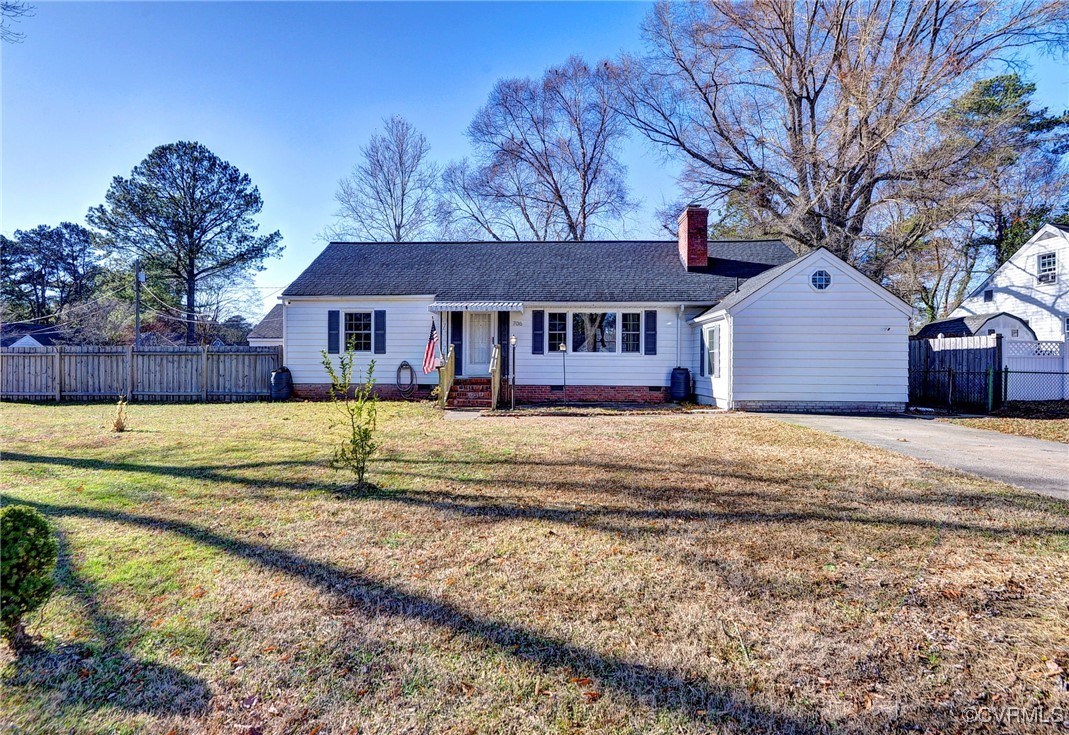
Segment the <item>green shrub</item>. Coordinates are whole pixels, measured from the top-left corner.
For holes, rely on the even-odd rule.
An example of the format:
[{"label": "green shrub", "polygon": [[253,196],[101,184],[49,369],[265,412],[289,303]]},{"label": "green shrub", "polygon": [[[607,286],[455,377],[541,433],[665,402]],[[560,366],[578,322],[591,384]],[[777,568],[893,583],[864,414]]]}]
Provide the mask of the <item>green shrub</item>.
[{"label": "green shrub", "polygon": [[49,523],[40,512],[28,506],[13,505],[0,508],[0,633],[16,651],[25,648],[30,641],[21,620],[24,615],[42,606],[48,599],[54,588],[53,574],[57,559],[57,543]]},{"label": "green shrub", "polygon": [[376,439],[378,398],[375,392],[375,361],[371,360],[368,364],[363,383],[353,384],[355,353],[350,344],[346,351],[339,357],[337,369],[327,351],[322,351],[322,363],[331,380],[330,397],[334,405],[344,417],[339,423],[345,426],[348,435],[334,452],[332,466],[337,470],[349,470],[356,476],[356,489],[367,489],[366,475],[368,459],[377,451]]}]

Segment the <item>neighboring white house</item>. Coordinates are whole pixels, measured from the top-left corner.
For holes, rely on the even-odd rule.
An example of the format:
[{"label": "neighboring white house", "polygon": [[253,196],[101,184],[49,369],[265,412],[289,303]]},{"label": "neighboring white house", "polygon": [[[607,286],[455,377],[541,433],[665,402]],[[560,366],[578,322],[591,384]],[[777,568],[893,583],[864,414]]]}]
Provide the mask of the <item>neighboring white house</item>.
[{"label": "neighboring white house", "polygon": [[1025,322],[1034,334],[1033,339],[1044,341],[1062,341],[1069,335],[1069,227],[1049,224],[1043,227],[949,315],[948,319],[1001,313],[1011,315]]},{"label": "neighboring white house", "polygon": [[[677,241],[413,243],[331,243],[283,293],[281,323],[285,357],[298,397],[325,397],[328,386],[321,355],[338,355],[347,343],[355,346],[363,370],[372,359],[381,395],[399,397],[395,376],[405,361],[419,372],[416,395],[427,396],[439,376],[419,371],[432,328],[439,334],[442,354],[453,347],[459,397],[480,401],[495,344],[504,346],[504,371],[515,374],[517,402],[667,401],[673,368],[689,367],[700,402],[728,407],[776,410],[898,411],[907,401],[907,344],[910,307],[823,249],[799,258],[780,241],[707,241],[707,210],[689,206],[681,216]],[[721,322],[719,340],[707,339]],[[507,348],[515,340],[515,366]]]},{"label": "neighboring white house", "polygon": [[276,304],[260,322],[252,328],[247,336],[249,346],[279,346],[283,344],[282,332],[283,304]]}]

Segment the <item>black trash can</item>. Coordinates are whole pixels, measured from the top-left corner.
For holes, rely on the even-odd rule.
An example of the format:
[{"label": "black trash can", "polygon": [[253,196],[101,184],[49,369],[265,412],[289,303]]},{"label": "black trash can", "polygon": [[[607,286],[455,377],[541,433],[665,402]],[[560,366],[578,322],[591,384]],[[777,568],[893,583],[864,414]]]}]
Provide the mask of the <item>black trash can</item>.
[{"label": "black trash can", "polygon": [[271,399],[274,401],[281,401],[288,400],[292,394],[292,376],[290,371],[284,366],[272,372],[271,377]]},{"label": "black trash can", "polygon": [[671,376],[670,391],[670,396],[672,401],[678,402],[686,400],[690,394],[690,372],[688,368],[678,367],[673,369]]}]

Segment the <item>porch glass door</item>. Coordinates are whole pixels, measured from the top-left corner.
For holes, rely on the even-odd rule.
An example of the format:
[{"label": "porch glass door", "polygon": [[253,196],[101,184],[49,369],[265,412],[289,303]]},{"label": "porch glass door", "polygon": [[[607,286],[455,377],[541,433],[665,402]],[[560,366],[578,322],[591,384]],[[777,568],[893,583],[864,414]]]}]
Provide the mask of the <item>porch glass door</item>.
[{"label": "porch glass door", "polygon": [[493,313],[487,312],[467,312],[467,327],[465,331],[465,336],[467,365],[465,371],[467,375],[481,375],[489,373],[489,367],[492,354],[493,336],[492,321]]}]

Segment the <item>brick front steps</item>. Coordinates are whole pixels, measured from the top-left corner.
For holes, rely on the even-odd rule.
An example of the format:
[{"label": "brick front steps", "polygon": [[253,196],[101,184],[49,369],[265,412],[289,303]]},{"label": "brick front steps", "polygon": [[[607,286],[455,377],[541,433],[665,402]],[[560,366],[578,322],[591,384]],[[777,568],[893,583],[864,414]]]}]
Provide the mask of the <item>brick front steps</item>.
[{"label": "brick front steps", "polygon": [[492,395],[491,382],[490,378],[456,378],[450,391],[447,401],[447,408],[476,408],[489,409]]}]

